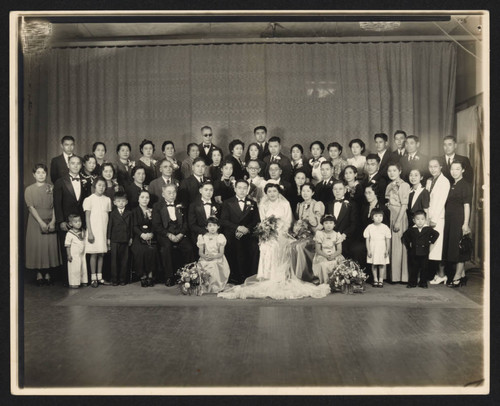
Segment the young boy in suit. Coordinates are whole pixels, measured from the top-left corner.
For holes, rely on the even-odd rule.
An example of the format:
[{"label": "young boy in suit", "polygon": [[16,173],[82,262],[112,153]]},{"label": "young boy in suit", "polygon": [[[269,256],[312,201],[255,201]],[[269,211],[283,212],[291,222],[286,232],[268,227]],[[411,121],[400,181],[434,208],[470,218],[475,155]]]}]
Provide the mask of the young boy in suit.
[{"label": "young boy in suit", "polygon": [[[125,192],[116,192],[113,201],[115,208],[111,211],[108,223],[107,234],[107,238],[108,250],[111,250],[111,271],[112,285],[115,286],[119,285],[124,286],[127,282],[128,258],[128,249],[132,242],[132,228],[131,223],[132,215],[130,211],[125,208],[128,202]],[[91,287],[97,287],[98,281],[93,279]],[[97,275],[92,275],[93,278]]]},{"label": "young boy in suit", "polygon": [[407,288],[416,288],[417,282],[420,274],[420,279],[418,286],[423,288],[427,288],[428,270],[428,261],[430,246],[439,238],[439,232],[432,228],[426,225],[426,214],[423,210],[415,211],[413,220],[415,225],[404,232],[402,237],[403,243],[406,247],[408,251],[408,260],[409,278]]}]

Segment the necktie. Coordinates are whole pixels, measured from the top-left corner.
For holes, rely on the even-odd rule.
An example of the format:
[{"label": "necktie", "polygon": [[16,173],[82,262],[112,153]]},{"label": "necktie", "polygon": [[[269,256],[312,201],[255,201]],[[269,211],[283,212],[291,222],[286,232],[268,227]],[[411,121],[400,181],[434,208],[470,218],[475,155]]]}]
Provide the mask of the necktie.
[{"label": "necktie", "polygon": [[414,160],[413,159],[413,156],[409,156],[408,159],[410,161]]},{"label": "necktie", "polygon": [[430,186],[430,189],[429,193],[431,193],[434,187],[437,180],[437,176],[436,178],[433,178]]},{"label": "necktie", "polygon": [[70,175],[71,180],[74,181],[79,182],[80,180],[80,178],[78,177],[73,177]]},{"label": "necktie", "polygon": [[123,210],[119,210],[120,215],[122,216],[123,214]]},{"label": "necktie", "polygon": [[448,161],[448,167],[450,170],[451,166],[451,159],[449,156]]}]

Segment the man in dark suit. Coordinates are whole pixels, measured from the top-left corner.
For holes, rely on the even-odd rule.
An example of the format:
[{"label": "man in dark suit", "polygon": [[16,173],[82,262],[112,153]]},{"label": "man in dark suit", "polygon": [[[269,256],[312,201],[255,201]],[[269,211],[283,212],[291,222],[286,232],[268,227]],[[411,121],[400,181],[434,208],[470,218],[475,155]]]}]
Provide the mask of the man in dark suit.
[{"label": "man in dark suit", "polygon": [[152,181],[151,182],[148,187],[149,192],[151,197],[151,204],[154,204],[162,199],[162,188],[168,184],[174,184],[179,188],[179,181],[173,176],[174,170],[173,163],[168,160],[164,158],[159,163],[159,168],[160,176]]},{"label": "man in dark suit", "polygon": [[333,184],[338,181],[333,174],[333,166],[331,161],[325,161],[321,163],[320,168],[322,180],[315,185],[314,199],[323,203],[326,208],[329,203],[333,200]]},{"label": "man in dark suit", "polygon": [[378,133],[374,135],[375,146],[377,154],[380,159],[379,166],[379,171],[383,177],[385,177],[388,181],[387,168],[391,160],[391,153],[388,149],[388,138],[387,134],[383,133]]},{"label": "man in dark suit", "polygon": [[267,181],[270,183],[274,183],[280,185],[281,192],[284,197],[289,201],[293,192],[291,183],[287,181],[282,178],[282,172],[281,165],[277,162],[272,162],[269,166],[269,171],[270,179]]},{"label": "man in dark suit", "polygon": [[379,168],[380,168],[380,158],[378,154],[369,154],[366,158],[366,163],[365,167],[368,175],[364,179],[362,185],[365,189],[369,184],[376,185],[377,195],[378,199],[382,202],[385,201],[385,192],[387,185],[387,180],[385,176],[384,177]]},{"label": "man in dark suit", "polygon": [[55,185],[56,181],[64,175],[68,173],[68,160],[73,154],[75,139],[71,136],[64,136],[61,140],[61,146],[63,153],[56,157],[52,158],[50,168],[50,174],[52,183]]},{"label": "man in dark suit", "polygon": [[229,281],[235,284],[239,284],[243,282],[245,278],[257,273],[259,258],[258,239],[252,235],[256,225],[260,222],[260,218],[256,202],[248,197],[249,185],[245,180],[237,180],[235,188],[236,192],[235,196],[223,202],[220,221],[225,236],[228,242],[227,245],[226,254],[230,268],[230,274]]},{"label": "man in dark suit", "polygon": [[396,148],[391,154],[390,159],[391,163],[399,163],[402,156],[403,157],[406,153],[405,144],[407,136],[406,132],[402,130],[396,130],[393,137]]},{"label": "man in dark suit", "polygon": [[215,202],[213,198],[214,190],[213,184],[209,179],[202,184],[199,190],[200,197],[189,205],[188,223],[192,241],[196,246],[197,242],[198,236],[206,233],[207,219],[210,217],[220,217],[220,205]]},{"label": "man in dark suit", "polygon": [[161,264],[165,274],[165,286],[171,286],[175,285],[174,251],[177,251],[175,258],[178,259],[179,253],[184,264],[189,263],[194,261],[194,253],[192,244],[187,236],[188,232],[188,227],[187,220],[181,210],[182,206],[175,204],[177,193],[177,188],[172,183],[163,187],[163,199],[155,204],[153,207],[152,224],[153,230],[157,238]]},{"label": "man in dark suit", "polygon": [[266,156],[270,155],[268,142],[266,141],[267,133],[267,128],[264,126],[258,126],[254,128],[254,135],[256,139],[256,141],[259,145],[261,150],[258,157],[259,160],[263,160]]},{"label": "man in dark suit", "polygon": [[472,183],[473,181],[473,170],[470,161],[468,157],[456,154],[457,145],[457,141],[455,137],[451,135],[447,135],[443,140],[443,144],[445,155],[440,158],[440,162],[442,166],[442,172],[450,181],[452,185],[455,182],[450,173],[451,162],[452,163],[455,161],[462,162],[464,169],[463,177],[467,182]]},{"label": "man in dark suit", "polygon": [[[74,155],[68,159],[69,173],[63,175],[55,182],[53,196],[54,194],[54,209],[58,233],[58,237],[60,241],[61,247],[64,247],[66,233],[69,229],[67,222],[69,214],[76,214],[81,216],[83,225],[85,228],[85,217],[83,209],[84,192],[82,188],[80,176],[79,174],[82,166],[81,158]],[[61,279],[67,284],[68,277],[67,272],[67,260],[66,249],[61,250],[63,263]]]},{"label": "man in dark suit", "polygon": [[204,174],[206,166],[203,158],[198,157],[193,160],[192,169],[192,175],[184,179],[181,183],[179,189],[179,200],[183,205],[186,211],[191,203],[199,197],[199,192],[200,186],[204,183],[205,179]]},{"label": "man in dark suit", "polygon": [[358,215],[359,209],[357,208],[355,203],[350,202],[345,198],[346,188],[342,181],[336,181],[333,186],[333,190],[334,200],[327,204],[325,213],[333,215],[335,218],[335,225],[334,230],[340,234],[343,239],[342,246],[342,250],[343,254],[358,261],[363,260],[361,259],[358,251],[362,250],[362,247],[359,247],[360,237],[360,232],[358,229],[359,216]]},{"label": "man in dark suit", "polygon": [[409,175],[412,169],[418,169],[422,176],[424,182],[429,177],[429,173],[428,166],[429,161],[427,157],[419,152],[420,142],[418,137],[414,135],[409,135],[406,139],[405,147],[407,154],[400,159],[400,163],[402,171],[401,178],[405,181],[409,183]]},{"label": "man in dark suit", "polygon": [[211,158],[211,154],[214,149],[219,148],[212,143],[213,133],[212,128],[208,126],[202,126],[201,131],[203,142],[198,145],[200,153],[198,157],[204,158],[207,166],[211,165],[213,163]]},{"label": "man in dark suit", "polygon": [[269,167],[271,163],[279,163],[282,170],[282,174],[281,176],[284,180],[288,182],[292,182],[292,167],[290,159],[281,153],[281,141],[279,137],[271,137],[269,141],[269,149],[270,155],[264,157],[263,160],[266,166],[264,176],[266,179],[270,179],[269,171]]}]

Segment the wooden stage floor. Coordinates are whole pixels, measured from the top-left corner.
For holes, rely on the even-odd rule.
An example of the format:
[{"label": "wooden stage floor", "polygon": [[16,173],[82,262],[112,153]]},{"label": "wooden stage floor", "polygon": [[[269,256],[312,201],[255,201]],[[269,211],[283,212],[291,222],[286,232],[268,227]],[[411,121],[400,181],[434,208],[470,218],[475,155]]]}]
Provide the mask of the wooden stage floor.
[{"label": "wooden stage floor", "polygon": [[39,288],[27,282],[24,291],[24,357],[21,381],[25,387],[98,387],[301,386],[464,386],[483,380],[482,290],[484,281],[479,272],[471,271],[467,287],[452,289],[442,285],[407,290],[404,285],[386,285],[382,290],[369,287],[363,295],[334,295],[321,299],[304,299],[293,301],[251,300],[226,301],[211,295],[201,297],[180,297],[175,289],[159,285],[152,288],[140,288],[138,283],[121,287],[85,288],[73,291],[59,286]]}]

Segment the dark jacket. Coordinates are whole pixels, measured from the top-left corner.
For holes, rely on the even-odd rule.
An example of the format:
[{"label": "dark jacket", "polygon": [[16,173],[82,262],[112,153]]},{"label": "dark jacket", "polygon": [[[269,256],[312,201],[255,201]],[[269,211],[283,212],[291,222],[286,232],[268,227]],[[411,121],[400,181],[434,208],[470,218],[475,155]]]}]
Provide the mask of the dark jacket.
[{"label": "dark jacket", "polygon": [[428,165],[429,163],[428,157],[424,155],[417,151],[417,152],[413,160],[409,161],[409,155],[402,156],[399,162],[401,166],[402,170],[401,177],[405,182],[409,183],[409,175],[412,169],[418,168],[423,176],[422,183],[424,184],[429,175]]},{"label": "dark jacket", "polygon": [[325,185],[323,180],[322,180],[316,184],[314,196],[313,197],[315,200],[323,202],[326,208],[328,204],[334,199],[333,192],[333,184],[338,180],[332,176],[328,181],[327,185]]},{"label": "dark jacket", "polygon": [[[275,162],[278,162],[282,170],[281,179],[282,179],[288,182],[292,182],[292,167],[290,159],[284,155],[280,152],[278,155],[279,159]],[[263,158],[265,164],[264,173],[261,172],[261,176],[263,176],[266,180],[270,179],[269,171],[269,167],[271,163],[271,155],[268,155]]]},{"label": "dark jacket", "polygon": [[59,156],[52,158],[50,166],[50,175],[52,183],[55,185],[56,181],[64,175],[65,175],[69,173],[68,166],[65,159],[63,154],[59,155]]},{"label": "dark jacket", "polygon": [[132,235],[132,212],[126,209],[124,211],[122,215],[121,215],[116,207],[114,207],[109,216],[107,231],[107,238],[113,243],[128,243]]},{"label": "dark jacket", "polygon": [[55,182],[53,196],[54,194],[54,207],[56,222],[59,224],[63,222],[67,222],[69,214],[78,214],[81,216],[83,225],[85,225],[85,217],[83,209],[83,201],[85,198],[84,188],[82,187],[80,198],[77,200],[70,178],[68,173],[65,174]]},{"label": "dark jacket", "polygon": [[428,226],[424,226],[419,233],[417,226],[413,226],[406,230],[403,234],[402,239],[403,243],[408,250],[408,255],[419,256],[429,256],[429,249],[430,245],[434,243],[439,237],[439,232],[432,228]]},{"label": "dark jacket", "polygon": [[212,151],[218,147],[212,143],[208,152],[209,153],[205,153],[205,150],[203,146],[204,143],[203,142],[199,144],[198,145],[199,149],[200,153],[199,152],[199,157],[204,158],[205,162],[207,166],[211,165],[213,161],[210,158]]},{"label": "dark jacket", "polygon": [[[189,207],[188,216],[188,224],[191,235],[192,240],[196,245],[198,235],[202,235],[206,233],[207,219],[203,202],[201,198],[194,202],[193,201]],[[221,207],[212,198],[211,207],[211,215],[218,218],[220,217]]]},{"label": "dark jacket", "polygon": [[[343,201],[341,209],[337,218],[336,218],[334,230],[340,233],[344,233],[348,239],[357,236],[356,231],[358,230],[359,216],[359,211],[356,205],[348,201]],[[329,214],[334,215],[334,200],[333,202],[329,202],[326,208],[325,214]]]},{"label": "dark jacket", "polygon": [[188,227],[187,220],[182,211],[179,205],[175,205],[176,220],[172,220],[169,215],[166,201],[163,199],[153,206],[152,224],[154,233],[160,242],[163,239],[168,239],[167,234],[171,233],[175,235],[181,233],[186,236],[188,232]]},{"label": "dark jacket", "polygon": [[[224,158],[224,162],[228,162],[232,163],[233,167],[233,171],[232,176],[237,180],[244,179],[246,172],[245,167],[241,165],[239,161],[233,156],[229,155]],[[243,160],[241,162],[244,164]]]},{"label": "dark jacket", "polygon": [[242,212],[238,202],[238,198],[235,196],[223,202],[221,213],[220,222],[224,233],[227,239],[234,237],[236,229],[241,225],[246,227],[252,232],[256,225],[260,222],[260,218],[256,202],[246,196],[245,201],[245,208]]},{"label": "dark jacket", "polygon": [[[199,191],[201,184],[195,176],[192,175],[182,181],[179,188],[178,199],[183,205],[186,209],[189,207],[190,203],[198,199],[200,195]],[[203,181],[206,179],[203,177]]]},{"label": "dark jacket", "polygon": [[384,201],[385,199],[385,193],[387,185],[387,180],[386,176],[383,175],[380,170],[373,176],[373,177],[369,182],[368,178],[369,180],[369,175],[367,175],[363,181],[362,185],[364,190],[368,185],[376,185],[377,192],[376,192],[378,199]]}]

